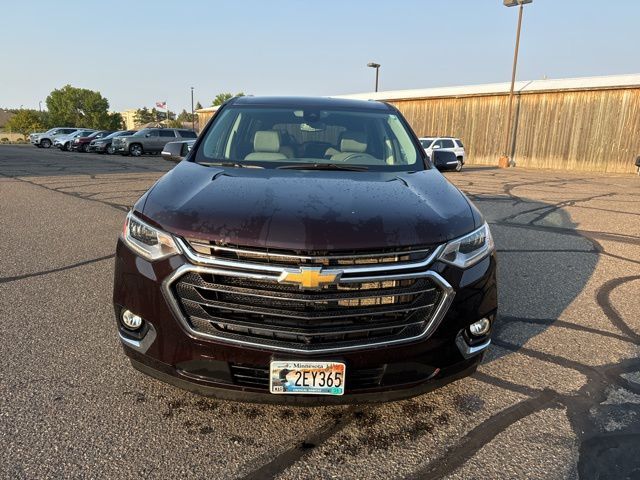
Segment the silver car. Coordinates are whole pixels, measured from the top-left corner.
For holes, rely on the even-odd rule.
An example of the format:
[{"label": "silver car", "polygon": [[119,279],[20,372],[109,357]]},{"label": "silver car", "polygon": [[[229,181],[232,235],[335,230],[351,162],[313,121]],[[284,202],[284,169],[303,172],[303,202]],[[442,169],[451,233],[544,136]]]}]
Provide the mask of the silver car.
[{"label": "silver car", "polygon": [[186,129],[162,128],[147,128],[140,131],[131,136],[114,138],[112,143],[116,152],[124,155],[139,156],[146,153],[155,154],[159,154],[167,143],[177,141],[193,139],[197,138],[197,134],[194,131]]},{"label": "silver car", "polygon": [[78,128],[64,127],[55,127],[45,132],[39,133],[33,133],[29,135],[30,143],[38,147],[43,148],[50,148],[54,143],[57,138],[71,134],[79,130]]},{"label": "silver car", "polygon": [[54,141],[53,145],[61,150],[65,151],[69,150],[69,148],[74,139],[78,137],[88,136],[95,132],[95,130],[89,129],[75,129],[75,131],[67,135],[58,136]]}]

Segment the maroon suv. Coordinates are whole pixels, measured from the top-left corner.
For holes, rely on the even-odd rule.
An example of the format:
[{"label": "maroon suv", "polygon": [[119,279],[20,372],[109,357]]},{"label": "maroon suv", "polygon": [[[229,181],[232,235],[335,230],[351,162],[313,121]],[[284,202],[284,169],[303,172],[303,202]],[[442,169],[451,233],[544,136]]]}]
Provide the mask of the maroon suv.
[{"label": "maroon suv", "polygon": [[88,136],[75,138],[70,145],[69,149],[73,151],[84,152],[89,152],[89,147],[92,141],[101,139],[106,137],[115,132],[112,131],[105,131],[97,131]]},{"label": "maroon suv", "polygon": [[488,346],[497,308],[494,244],[488,226],[475,206],[431,165],[414,133],[396,108],[380,102],[331,99],[239,97],[222,105],[186,157],[139,199],[127,217],[117,248],[114,293],[115,314],[122,344],[134,367],[165,382],[205,395],[260,402],[291,402],[305,404],[383,401],[417,395],[474,372]]}]

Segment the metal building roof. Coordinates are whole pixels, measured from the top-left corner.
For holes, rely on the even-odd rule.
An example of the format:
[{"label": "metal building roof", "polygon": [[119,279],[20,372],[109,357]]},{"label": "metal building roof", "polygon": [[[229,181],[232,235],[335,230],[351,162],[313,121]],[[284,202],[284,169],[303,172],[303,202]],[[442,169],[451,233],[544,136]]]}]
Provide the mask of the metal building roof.
[{"label": "metal building roof", "polygon": [[[452,97],[478,95],[492,95],[508,93],[510,88],[510,82],[499,83],[419,89],[384,91],[332,96],[339,98],[385,100],[393,100],[414,99],[436,97]],[[558,90],[582,90],[616,88],[627,88],[640,87],[640,74],[619,75],[557,79],[547,79],[515,82],[514,92],[528,92]]]}]

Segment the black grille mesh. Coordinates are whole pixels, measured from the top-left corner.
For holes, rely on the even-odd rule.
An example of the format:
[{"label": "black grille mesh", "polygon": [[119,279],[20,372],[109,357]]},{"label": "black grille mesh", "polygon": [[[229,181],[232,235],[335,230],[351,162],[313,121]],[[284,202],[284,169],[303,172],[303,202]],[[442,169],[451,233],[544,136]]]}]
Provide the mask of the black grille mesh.
[{"label": "black grille mesh", "polygon": [[362,283],[349,283],[329,285],[317,290],[302,290],[295,286],[226,275],[214,275],[207,273],[188,272],[173,283],[174,293],[192,329],[200,333],[243,340],[266,346],[292,347],[311,351],[315,349],[350,346],[365,340],[369,343],[378,343],[418,335],[432,316],[443,292],[427,277],[397,281],[384,280]]}]

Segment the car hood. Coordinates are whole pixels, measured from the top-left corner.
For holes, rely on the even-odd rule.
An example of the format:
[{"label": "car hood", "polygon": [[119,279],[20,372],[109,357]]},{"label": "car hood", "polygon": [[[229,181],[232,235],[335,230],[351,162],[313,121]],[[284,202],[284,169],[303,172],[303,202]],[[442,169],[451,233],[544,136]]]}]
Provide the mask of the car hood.
[{"label": "car hood", "polygon": [[180,236],[209,240],[231,245],[311,251],[369,249],[404,246],[421,246],[438,244],[469,232],[475,228],[474,216],[468,200],[435,169],[416,172],[366,172],[217,168],[207,167],[184,160],[163,177],[140,200],[134,208],[144,218],[164,230]]}]

